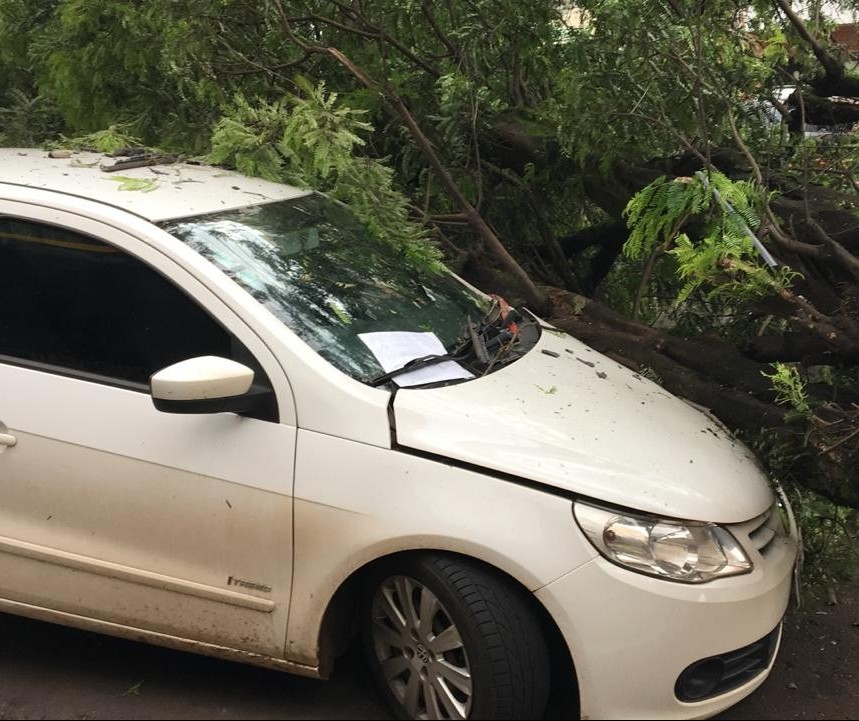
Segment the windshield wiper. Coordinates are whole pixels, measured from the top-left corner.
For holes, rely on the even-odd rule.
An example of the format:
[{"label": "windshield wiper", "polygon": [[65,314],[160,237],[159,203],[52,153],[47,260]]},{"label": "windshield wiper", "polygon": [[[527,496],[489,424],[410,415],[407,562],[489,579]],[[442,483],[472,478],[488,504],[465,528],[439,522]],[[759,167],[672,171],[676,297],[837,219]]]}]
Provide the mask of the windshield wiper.
[{"label": "windshield wiper", "polygon": [[447,354],[430,355],[414,359],[408,362],[402,367],[371,379],[368,384],[372,387],[377,387],[390,381],[400,375],[433,365],[448,361],[457,361],[462,359],[463,356],[446,353]]},{"label": "windshield wiper", "polygon": [[[430,355],[414,359],[397,369],[378,376],[367,381],[371,387],[378,387],[393,380],[400,375],[448,361],[460,363],[465,362],[471,372],[481,375],[491,371],[497,364],[516,360],[510,349],[518,342],[520,335],[519,324],[523,323],[524,317],[500,298],[494,300],[490,309],[481,321],[475,323],[469,316],[466,320],[459,341],[449,353]],[[484,369],[482,373],[474,369],[474,365]]]}]

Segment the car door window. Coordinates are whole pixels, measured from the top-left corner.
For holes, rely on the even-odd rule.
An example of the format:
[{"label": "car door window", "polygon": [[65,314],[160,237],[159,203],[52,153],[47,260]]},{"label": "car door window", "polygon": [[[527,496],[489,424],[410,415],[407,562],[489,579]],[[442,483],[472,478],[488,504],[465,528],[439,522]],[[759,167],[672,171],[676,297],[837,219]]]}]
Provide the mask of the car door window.
[{"label": "car door window", "polygon": [[65,229],[18,219],[0,217],[0,355],[8,362],[28,365],[142,391],[147,390],[150,375],[172,364],[193,357],[211,355],[230,358],[252,367],[256,373],[255,384],[270,388],[270,383],[250,352],[184,292],[151,267],[112,245]]}]

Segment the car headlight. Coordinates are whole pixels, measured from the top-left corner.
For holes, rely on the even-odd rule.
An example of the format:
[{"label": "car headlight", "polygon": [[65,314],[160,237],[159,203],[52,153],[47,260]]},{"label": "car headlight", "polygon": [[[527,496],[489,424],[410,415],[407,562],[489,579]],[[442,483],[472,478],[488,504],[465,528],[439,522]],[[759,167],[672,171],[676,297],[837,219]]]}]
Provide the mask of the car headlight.
[{"label": "car headlight", "polygon": [[601,554],[614,563],[656,577],[693,584],[702,583],[718,578],[746,573],[752,570],[752,562],[729,531],[717,525],[711,524],[670,520],[575,502],[574,515],[585,534]]}]

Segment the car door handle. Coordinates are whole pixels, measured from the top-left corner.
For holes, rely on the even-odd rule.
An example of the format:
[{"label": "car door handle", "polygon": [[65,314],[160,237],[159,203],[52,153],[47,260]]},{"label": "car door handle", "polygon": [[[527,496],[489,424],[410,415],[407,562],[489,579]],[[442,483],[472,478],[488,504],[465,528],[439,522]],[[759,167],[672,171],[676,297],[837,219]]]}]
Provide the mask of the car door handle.
[{"label": "car door handle", "polygon": [[10,434],[4,433],[0,433],[0,446],[12,447],[17,444],[17,438]]}]

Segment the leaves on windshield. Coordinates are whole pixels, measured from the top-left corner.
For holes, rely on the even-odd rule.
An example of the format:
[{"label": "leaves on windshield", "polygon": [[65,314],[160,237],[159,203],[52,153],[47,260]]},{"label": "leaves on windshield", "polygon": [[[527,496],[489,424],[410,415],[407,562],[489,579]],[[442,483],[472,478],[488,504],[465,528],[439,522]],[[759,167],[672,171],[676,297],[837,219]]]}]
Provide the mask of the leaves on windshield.
[{"label": "leaves on windshield", "polygon": [[485,314],[484,301],[447,273],[437,273],[410,258],[404,247],[396,250],[376,237],[342,205],[315,193],[295,199],[168,224],[167,229],[219,268],[333,365],[357,379],[368,380],[379,375],[380,366],[357,336],[362,333],[385,331],[433,331],[448,346],[457,342],[468,314]]}]

